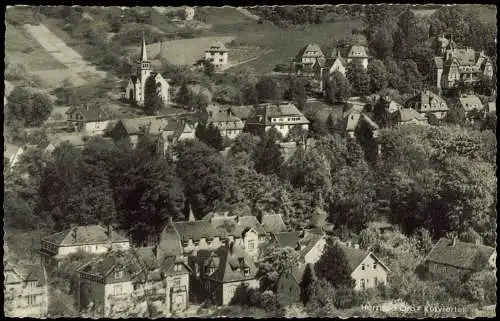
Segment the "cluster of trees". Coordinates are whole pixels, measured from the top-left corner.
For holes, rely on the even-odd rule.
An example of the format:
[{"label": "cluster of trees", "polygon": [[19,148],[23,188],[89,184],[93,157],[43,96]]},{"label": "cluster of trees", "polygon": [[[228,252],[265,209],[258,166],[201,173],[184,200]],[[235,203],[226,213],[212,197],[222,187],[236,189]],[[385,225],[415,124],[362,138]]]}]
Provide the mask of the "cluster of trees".
[{"label": "cluster of trees", "polygon": [[51,113],[53,108],[53,104],[49,96],[41,92],[25,87],[16,87],[12,92],[9,98],[6,108],[6,123],[10,126],[17,126],[19,125],[29,127],[41,126]]},{"label": "cluster of trees", "polygon": [[333,6],[329,5],[325,6],[311,6],[277,6],[271,7],[261,6],[249,8],[249,10],[264,19],[270,21],[279,26],[285,26],[288,24],[296,25],[307,24],[319,24],[333,20],[339,15],[346,13],[342,9],[337,6]]}]

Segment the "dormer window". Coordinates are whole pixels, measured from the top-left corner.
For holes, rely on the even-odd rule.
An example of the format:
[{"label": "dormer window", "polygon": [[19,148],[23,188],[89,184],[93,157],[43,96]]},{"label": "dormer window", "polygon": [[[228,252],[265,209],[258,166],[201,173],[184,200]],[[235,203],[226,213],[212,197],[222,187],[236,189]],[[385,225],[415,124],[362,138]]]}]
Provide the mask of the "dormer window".
[{"label": "dormer window", "polygon": [[207,266],[205,270],[205,272],[209,275],[213,274],[215,271],[215,266],[211,264],[212,265]]},{"label": "dormer window", "polygon": [[245,267],[243,270],[244,274],[244,276],[248,276],[250,275],[250,271],[249,267]]},{"label": "dormer window", "polygon": [[114,278],[117,279],[122,278],[123,276],[123,271],[118,271],[114,273]]},{"label": "dormer window", "polygon": [[365,268],[365,264],[362,264],[361,267],[361,268],[364,272]]},{"label": "dormer window", "polygon": [[181,265],[182,264],[176,263],[174,267],[174,271],[176,272],[180,272],[182,268]]}]

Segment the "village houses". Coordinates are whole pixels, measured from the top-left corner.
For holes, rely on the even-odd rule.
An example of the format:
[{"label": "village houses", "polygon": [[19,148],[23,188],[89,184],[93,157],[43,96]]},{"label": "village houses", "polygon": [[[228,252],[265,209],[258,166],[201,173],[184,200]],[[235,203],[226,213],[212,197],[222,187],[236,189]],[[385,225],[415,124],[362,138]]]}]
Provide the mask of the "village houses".
[{"label": "village houses", "polygon": [[441,238],[434,246],[424,261],[424,266],[431,277],[436,278],[441,278],[447,275],[466,276],[474,272],[486,269],[496,269],[496,249],[491,247],[476,243],[463,242],[455,238]]},{"label": "village houses", "polygon": [[406,100],[405,105],[406,108],[412,108],[421,113],[428,115],[432,114],[438,119],[443,119],[446,115],[449,109],[448,105],[444,99],[430,90],[425,90]]},{"label": "village houses", "polygon": [[432,69],[431,74],[438,89],[451,89],[456,87],[460,82],[472,84],[478,81],[483,77],[491,80],[493,76],[493,66],[490,59],[485,55],[484,51],[477,52],[471,48],[458,48],[453,39],[448,40],[443,36],[436,38],[437,44],[437,55],[433,60]]},{"label": "village houses", "polygon": [[82,106],[72,107],[66,112],[68,119],[68,130],[76,132],[81,132],[85,135],[92,136],[104,135],[105,131],[107,130],[110,123],[111,117],[108,112],[101,106],[97,104],[91,104],[87,103]]},{"label": "village houses", "polygon": [[229,60],[228,55],[229,52],[227,48],[219,41],[214,41],[210,43],[209,48],[206,49],[205,54],[205,59],[211,62],[216,68],[220,68],[225,66],[227,65]]},{"label": "village houses", "polygon": [[226,137],[229,139],[233,139],[242,133],[245,125],[243,121],[234,115],[231,108],[226,108],[213,104],[212,104],[207,107],[207,115],[204,121],[207,126],[211,124],[217,128],[221,132],[222,137]]},{"label": "village houses", "polygon": [[115,232],[110,226],[106,227],[99,225],[89,225],[87,226],[74,226],[70,228],[43,238],[41,240],[41,246],[40,253],[43,265],[47,267],[51,267],[63,258],[73,253],[84,252],[94,254],[100,254],[105,253],[111,249],[117,249],[126,250],[130,247],[129,240]]},{"label": "village houses", "polygon": [[165,105],[170,101],[170,85],[168,80],[163,78],[161,74],[152,71],[151,62],[148,60],[147,51],[145,40],[143,34],[142,45],[139,59],[137,62],[136,74],[130,77],[128,84],[122,93],[122,98],[127,100],[139,106],[144,107],[146,91],[146,86],[150,85],[155,86],[157,94]]},{"label": "village houses", "polygon": [[31,265],[21,264],[13,265],[7,262],[4,266],[4,306],[5,316],[10,317],[19,317],[42,318],[47,317],[49,301],[48,292],[48,284],[47,273],[44,267],[40,265]]},{"label": "village houses", "polygon": [[283,137],[287,137],[292,128],[297,127],[305,131],[309,130],[310,121],[301,113],[293,103],[287,102],[281,102],[278,104],[273,104],[269,103],[260,105],[256,107],[254,113],[247,119],[246,126],[250,132],[258,135],[262,135],[270,129],[275,128]]}]

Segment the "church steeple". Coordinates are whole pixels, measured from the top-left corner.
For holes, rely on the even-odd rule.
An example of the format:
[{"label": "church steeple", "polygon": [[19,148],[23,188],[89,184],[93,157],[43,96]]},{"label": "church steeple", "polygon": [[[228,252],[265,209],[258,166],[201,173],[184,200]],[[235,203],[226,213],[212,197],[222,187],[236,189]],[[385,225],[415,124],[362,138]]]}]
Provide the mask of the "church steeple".
[{"label": "church steeple", "polygon": [[142,43],[141,54],[140,58],[142,62],[148,61],[147,56],[146,46],[144,33],[143,31],[142,38]]}]

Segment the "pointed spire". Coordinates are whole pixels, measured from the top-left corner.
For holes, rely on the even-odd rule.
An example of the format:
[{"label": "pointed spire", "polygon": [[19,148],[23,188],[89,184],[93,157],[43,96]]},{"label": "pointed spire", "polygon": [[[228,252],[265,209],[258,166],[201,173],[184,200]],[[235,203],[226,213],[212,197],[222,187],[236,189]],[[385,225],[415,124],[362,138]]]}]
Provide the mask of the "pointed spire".
[{"label": "pointed spire", "polygon": [[141,57],[141,61],[145,61],[149,60],[147,58],[146,46],[145,39],[144,31],[142,34],[142,40]]},{"label": "pointed spire", "polygon": [[189,205],[189,216],[188,221],[191,222],[195,221],[196,220],[192,211],[191,205]]}]

